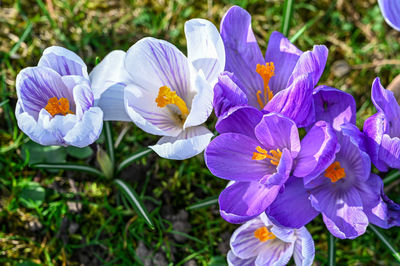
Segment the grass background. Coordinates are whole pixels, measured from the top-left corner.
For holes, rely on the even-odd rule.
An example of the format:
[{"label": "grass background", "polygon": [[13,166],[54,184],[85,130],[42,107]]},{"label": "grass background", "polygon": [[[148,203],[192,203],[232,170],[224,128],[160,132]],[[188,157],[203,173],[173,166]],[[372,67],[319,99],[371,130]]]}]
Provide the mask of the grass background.
[{"label": "grass background", "polygon": [[[162,159],[150,153],[121,172],[120,178],[132,185],[145,204],[155,225],[155,230],[151,230],[129,205],[110,180],[96,178],[88,174],[69,171],[44,171],[31,168],[28,164],[36,162],[74,162],[96,166],[96,152],[105,148],[103,135],[97,144],[83,150],[55,147],[42,147],[31,142],[17,127],[14,112],[16,100],[15,77],[22,68],[36,65],[44,48],[53,45],[60,45],[78,53],[92,70],[97,57],[102,58],[110,51],[116,49],[126,50],[142,37],[151,36],[169,41],[185,52],[186,46],[183,30],[185,20],[198,17],[209,19],[218,26],[223,14],[233,4],[242,6],[252,14],[254,31],[261,47],[265,51],[270,33],[281,28],[283,1],[235,0],[202,1],[132,0],[117,1],[83,0],[55,0],[17,1],[0,1],[0,100],[0,110],[0,264],[11,265],[96,265],[100,264],[191,265],[224,265],[230,235],[237,226],[229,224],[219,217],[217,204],[193,211],[185,210],[189,205],[218,194],[227,183],[211,175],[205,166],[202,154],[186,161],[173,161]],[[370,88],[374,77],[380,76],[384,85],[388,85],[400,71],[400,34],[385,24],[376,2],[371,0],[343,1],[304,1],[296,0],[289,37],[293,37],[307,24],[307,28],[294,42],[302,50],[312,49],[313,44],[325,44],[329,49],[328,63],[320,83],[336,87],[352,94],[357,100],[359,126],[375,111],[370,101]],[[369,231],[355,240],[337,240],[336,262],[341,265],[392,265],[396,263],[390,253],[373,233]],[[157,138],[145,133],[130,123],[113,123],[112,126],[117,162],[155,142]],[[318,218],[307,226],[313,236],[316,247],[315,265],[327,264],[328,234],[321,219]],[[392,200],[400,203],[400,186],[397,180],[385,188]],[[394,245],[400,243],[400,229],[394,228],[384,231]],[[213,127],[215,120],[212,116],[208,122],[209,128]]]}]

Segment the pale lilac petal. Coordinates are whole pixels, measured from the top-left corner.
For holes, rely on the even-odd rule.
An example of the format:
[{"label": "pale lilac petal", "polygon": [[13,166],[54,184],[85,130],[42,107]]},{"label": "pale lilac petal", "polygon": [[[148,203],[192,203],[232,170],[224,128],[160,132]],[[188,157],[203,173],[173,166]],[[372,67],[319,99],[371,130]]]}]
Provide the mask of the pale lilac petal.
[{"label": "pale lilac petal", "polygon": [[188,58],[196,69],[203,72],[208,83],[212,86],[216,83],[218,75],[224,70],[225,64],[225,51],[222,39],[217,29],[210,21],[202,19],[193,19],[185,22],[185,33],[187,42]]},{"label": "pale lilac petal", "polygon": [[396,0],[378,0],[379,6],[384,17],[386,22],[392,27],[398,31],[400,31],[400,15],[399,17],[400,11],[400,1]]},{"label": "pale lilac petal", "polygon": [[274,222],[282,226],[294,228],[299,228],[305,225],[315,218],[319,213],[312,207],[311,202],[309,198],[310,193],[304,188],[303,180],[299,178],[294,177],[290,177],[285,184],[285,188],[283,192],[278,195],[276,199],[269,207],[266,212],[270,219]]},{"label": "pale lilac petal", "polygon": [[311,235],[304,226],[298,230],[294,230],[296,239],[294,243],[294,247],[293,258],[295,262],[296,265],[307,266],[311,266],[313,262],[315,254],[315,251],[314,242]]},{"label": "pale lilac petal", "polygon": [[340,145],[338,144],[336,134],[330,124],[329,124],[324,121],[317,121],[311,129],[301,141],[301,149],[299,154],[296,159],[297,164],[296,165],[293,174],[298,177],[305,177],[304,182],[307,183],[319,175],[331,164],[332,164],[335,158],[335,154],[339,151]]},{"label": "pale lilac petal", "polygon": [[262,112],[255,108],[250,106],[245,106],[233,109],[224,117],[219,119],[215,127],[215,128],[220,134],[225,133],[239,133],[250,137],[256,139],[254,131],[257,125],[261,120],[263,115]]},{"label": "pale lilac petal", "polygon": [[355,124],[356,122],[356,104],[354,99],[351,95],[347,93],[331,87],[325,86],[318,86],[315,91],[313,96],[315,109],[315,115],[316,121],[322,120],[332,124],[333,128],[336,130],[340,130],[340,126],[345,123],[348,122]]},{"label": "pale lilac petal", "polygon": [[180,160],[190,158],[202,152],[206,148],[210,141],[213,135],[206,127],[202,126],[195,127],[190,127],[180,133],[177,137],[173,137],[165,136],[160,139],[157,144],[149,147],[152,149],[161,157],[169,159]]},{"label": "pale lilac petal", "polygon": [[254,152],[256,152],[256,147],[261,144],[256,140],[244,135],[235,133],[228,133],[218,136],[212,140],[206,149],[205,154],[205,160],[208,168],[214,175],[224,179],[240,181],[259,181],[265,174],[269,172],[268,166],[271,165],[265,160],[253,160],[252,157]]},{"label": "pale lilac petal", "polygon": [[266,111],[279,113],[284,115],[291,119],[296,123],[298,127],[304,127],[309,125],[315,121],[314,104],[312,94],[314,87],[312,76],[308,75],[304,75],[300,76],[297,76],[295,80],[291,83],[289,87],[277,93],[267,104],[264,108]]},{"label": "pale lilac petal", "polygon": [[248,259],[242,259],[238,257],[231,251],[229,251],[227,255],[227,261],[229,266],[239,266],[237,265],[246,266],[255,266],[255,261],[257,257],[255,257]]},{"label": "pale lilac petal", "polygon": [[62,76],[69,75],[77,75],[82,76],[88,80],[87,66],[78,55],[71,51],[62,47],[57,46],[53,46],[45,49],[42,56],[39,61],[38,66],[51,68],[52,69]]},{"label": "pale lilac petal", "polygon": [[76,106],[75,111],[76,109],[76,114],[79,118],[79,119],[83,116],[86,111],[93,107],[94,103],[94,99],[93,94],[89,86],[83,85],[78,85],[73,88],[73,94]]},{"label": "pale lilac petal", "polygon": [[289,78],[290,77],[299,58],[302,53],[303,52],[294,45],[282,34],[278,32],[274,31],[271,35],[268,42],[268,46],[265,57],[265,62],[273,62],[275,67],[274,76],[270,79],[269,85],[272,90],[275,94],[280,91],[286,89]]},{"label": "pale lilac petal", "polygon": [[258,106],[256,95],[256,92],[263,89],[263,81],[260,75],[256,71],[257,64],[265,64],[264,59],[255,37],[251,28],[251,16],[247,11],[237,6],[232,6],[226,13],[222,19],[220,29],[226,52],[226,63],[225,70],[233,73],[240,80],[244,87],[250,105],[254,106]]},{"label": "pale lilac petal", "polygon": [[213,104],[216,116],[218,117],[222,116],[228,112],[231,108],[239,106],[246,106],[248,102],[247,97],[241,88],[240,81],[235,77],[233,73],[228,72],[224,72],[218,77],[218,81],[214,88],[214,95]]},{"label": "pale lilac petal", "polygon": [[297,128],[295,123],[291,120],[279,114],[271,113],[263,116],[261,122],[256,126],[255,130],[255,134],[257,138],[263,145],[266,150],[275,150],[279,148],[282,151],[285,147],[290,151],[293,158],[296,157],[300,150],[300,141]]},{"label": "pale lilac petal", "polygon": [[106,121],[127,121],[131,122],[132,121],[125,109],[124,96],[124,90],[126,86],[123,84],[115,84],[108,88],[105,92],[101,94],[100,98],[95,100],[95,105],[102,109],[104,115],[103,119]]},{"label": "pale lilac petal", "polygon": [[275,199],[281,186],[274,186],[268,187],[257,182],[235,182],[234,184],[224,189],[219,196],[220,214],[225,220],[231,223],[242,223],[260,215]]},{"label": "pale lilac petal", "polygon": [[263,251],[259,255],[256,260],[256,265],[264,266],[271,265],[285,265],[289,262],[291,257],[292,257],[294,248],[294,244],[290,242],[284,242],[278,239],[273,239],[265,243],[265,247]]}]

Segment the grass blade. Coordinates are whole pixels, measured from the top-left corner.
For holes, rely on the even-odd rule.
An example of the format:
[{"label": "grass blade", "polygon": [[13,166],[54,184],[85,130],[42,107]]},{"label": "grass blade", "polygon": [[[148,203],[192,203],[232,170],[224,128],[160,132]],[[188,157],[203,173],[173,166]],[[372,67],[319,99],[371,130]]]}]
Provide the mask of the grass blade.
[{"label": "grass blade", "polygon": [[293,8],[294,0],[285,0],[284,6],[283,9],[283,13],[282,18],[283,16],[283,22],[281,27],[281,31],[287,38],[288,36],[288,35],[290,27],[290,23],[293,11]]},{"label": "grass blade", "polygon": [[298,31],[290,38],[290,42],[293,43],[307,30],[309,29],[324,16],[323,15],[321,12],[320,14],[316,16],[316,17],[309,21]]},{"label": "grass blade", "polygon": [[96,175],[100,177],[104,177],[103,173],[97,169],[89,166],[77,164],[65,163],[37,163],[30,166],[34,168],[47,169],[67,170],[70,170],[83,172],[85,172]]},{"label": "grass blade", "polygon": [[194,210],[210,206],[218,203],[218,194],[217,196],[213,196],[200,201],[194,204],[187,207],[186,209],[189,210]]},{"label": "grass blade", "polygon": [[384,185],[387,185],[400,177],[400,171],[396,170],[394,171],[393,171],[386,176],[383,180]]},{"label": "grass blade", "polygon": [[130,185],[123,181],[124,180],[117,179],[114,181],[128,199],[132,205],[139,215],[143,217],[147,223],[151,228],[152,229],[154,229],[154,226],[144,205],[137,194]]},{"label": "grass blade", "polygon": [[124,160],[118,165],[117,169],[117,173],[118,173],[122,170],[127,167],[135,161],[148,154],[152,152],[152,149],[148,148],[144,150],[143,150],[132,155]]},{"label": "grass blade", "polygon": [[386,236],[381,233],[374,225],[370,224],[369,225],[369,229],[371,229],[385,245],[391,252],[395,259],[400,263],[400,254],[387,239]]},{"label": "grass blade", "polygon": [[16,44],[14,45],[8,54],[8,56],[11,56],[17,52],[17,51],[20,47],[22,42],[24,42],[27,37],[28,37],[32,30],[33,25],[32,24],[31,22],[28,22],[28,24],[23,33]]},{"label": "grass blade", "polygon": [[335,261],[336,256],[335,237],[331,234],[329,233],[328,251],[328,265],[331,266],[335,266],[336,264],[336,259]]},{"label": "grass blade", "polygon": [[114,151],[114,147],[112,137],[111,126],[109,121],[104,121],[104,129],[106,145],[107,153],[108,153],[112,163],[114,164],[115,160]]},{"label": "grass blade", "polygon": [[7,99],[5,100],[0,103],[0,107],[1,107],[9,102],[9,99]]}]

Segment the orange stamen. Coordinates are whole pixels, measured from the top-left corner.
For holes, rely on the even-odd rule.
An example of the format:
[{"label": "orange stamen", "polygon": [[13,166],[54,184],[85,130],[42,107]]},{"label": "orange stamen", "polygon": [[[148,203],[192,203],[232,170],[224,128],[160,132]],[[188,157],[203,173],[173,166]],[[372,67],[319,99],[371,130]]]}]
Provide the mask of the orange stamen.
[{"label": "orange stamen", "polygon": [[276,166],[279,165],[280,160],[282,155],[282,151],[281,153],[280,149],[274,150],[270,150],[269,153],[265,150],[263,149],[259,146],[256,147],[257,152],[254,152],[252,158],[252,160],[262,160],[267,158],[270,159],[270,163]]},{"label": "orange stamen", "polygon": [[254,231],[254,236],[262,242],[266,242],[266,241],[271,239],[275,239],[276,237],[273,233],[269,231],[267,227],[263,226],[265,227],[261,227]]},{"label": "orange stamen", "polygon": [[189,113],[187,106],[183,99],[178,96],[175,91],[171,91],[170,87],[165,86],[163,86],[159,88],[159,92],[157,97],[154,102],[156,102],[158,107],[162,108],[168,105],[169,104],[175,104],[179,109],[182,115],[182,116],[186,117]]},{"label": "orange stamen", "polygon": [[338,161],[336,161],[330,165],[326,170],[325,173],[325,177],[330,178],[332,183],[334,183],[343,178],[346,176],[344,168],[343,169]]},{"label": "orange stamen", "polygon": [[257,64],[256,68],[256,72],[261,76],[264,82],[264,93],[263,91],[264,97],[264,101],[263,103],[260,96],[261,92],[261,90],[257,91],[257,100],[261,108],[262,109],[273,97],[274,96],[272,91],[270,90],[269,86],[269,82],[272,76],[274,76],[274,72],[275,68],[273,62],[267,62],[265,65]]},{"label": "orange stamen", "polygon": [[49,113],[51,115],[54,117],[55,115],[60,114],[64,116],[68,114],[73,114],[73,113],[69,108],[69,102],[67,98],[62,98],[58,99],[57,97],[53,97],[49,99],[47,104],[45,107],[45,108]]}]

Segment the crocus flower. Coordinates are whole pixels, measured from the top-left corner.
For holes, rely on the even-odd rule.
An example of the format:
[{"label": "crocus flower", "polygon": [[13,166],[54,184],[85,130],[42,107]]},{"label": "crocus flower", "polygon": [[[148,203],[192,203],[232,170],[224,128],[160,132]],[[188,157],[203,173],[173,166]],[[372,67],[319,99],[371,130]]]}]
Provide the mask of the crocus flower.
[{"label": "crocus flower", "polygon": [[366,120],[364,124],[364,132],[368,137],[367,144],[367,150],[375,166],[381,171],[388,171],[388,168],[395,168],[400,169],[400,107],[396,99],[391,91],[385,89],[381,84],[379,78],[376,78],[372,85],[372,91],[371,95],[372,101],[378,112]]},{"label": "crocus flower", "polygon": [[223,119],[219,127],[227,132],[218,136],[210,143],[205,152],[205,160],[210,171],[218,177],[236,182],[221,192],[219,199],[221,216],[230,223],[242,223],[260,215],[276,198],[292,171],[297,177],[315,176],[325,169],[329,164],[336,151],[336,136],[332,128],[325,122],[317,123],[300,142],[298,130],[294,121],[280,114],[272,113],[264,114],[252,107],[238,108],[228,119]]},{"label": "crocus flower", "polygon": [[388,228],[399,224],[400,207],[388,199],[383,193],[383,187],[382,180],[377,176],[371,173],[371,164],[369,156],[365,151],[365,137],[355,125],[355,102],[352,96],[336,89],[323,86],[318,88],[314,95],[316,110],[316,120],[322,119],[332,124],[336,132],[340,148],[327,168],[319,176],[300,179],[291,176],[285,185],[285,189],[270,206],[266,212],[271,219],[278,224],[287,227],[298,228],[302,227],[321,213],[328,230],[336,237],[353,239],[365,232],[366,228],[370,222],[382,227]]},{"label": "crocus flower", "polygon": [[383,16],[385,20],[390,26],[399,31],[400,31],[400,1],[398,0],[378,0],[379,6]]},{"label": "crocus flower", "polygon": [[103,113],[100,108],[94,106],[94,101],[93,92],[91,88],[86,65],[78,55],[62,47],[53,46],[45,49],[42,56],[39,61],[38,66],[25,68],[18,74],[16,82],[16,87],[18,98],[15,112],[19,128],[34,141],[42,145],[56,145],[84,147],[96,141],[100,134],[102,129],[103,119]]},{"label": "crocus flower", "polygon": [[273,32],[270,37],[267,50],[264,58],[251,28],[251,16],[247,11],[237,6],[233,6],[226,13],[221,23],[221,35],[224,43],[226,54],[226,61],[225,72],[220,76],[215,88],[214,106],[216,115],[222,118],[234,106],[250,106],[270,112],[281,113],[295,121],[298,127],[306,126],[314,122],[312,92],[323,72],[326,63],[328,51],[326,47],[321,45],[314,46],[314,50],[303,53],[279,32]]},{"label": "crocus flower", "polygon": [[293,256],[296,265],[300,265],[304,266],[311,265],[314,259],[315,252],[314,243],[312,237],[305,227],[294,229],[286,228],[275,225],[269,220],[264,213],[240,226],[233,234],[230,240],[231,249],[228,253],[227,258],[229,266],[255,265],[259,266],[276,265],[286,265]]},{"label": "crocus flower", "polygon": [[[109,105],[114,105],[124,106],[126,110],[116,107],[112,115],[106,114],[106,119],[125,120],[127,117],[143,130],[151,134],[164,136],[154,145],[149,147],[162,157],[172,159],[185,159],[193,156],[203,151],[213,135],[203,124],[212,112],[213,88],[219,74],[223,71],[225,64],[225,53],[222,40],[215,26],[208,21],[201,19],[193,19],[185,23],[185,31],[187,42],[188,58],[173,45],[165,41],[152,38],[144,38],[135,44],[125,53],[121,51],[115,51],[96,67],[91,76],[92,82],[99,86],[103,86],[103,95],[98,96],[100,106]],[[118,72],[108,77],[102,74],[113,71]]]}]

